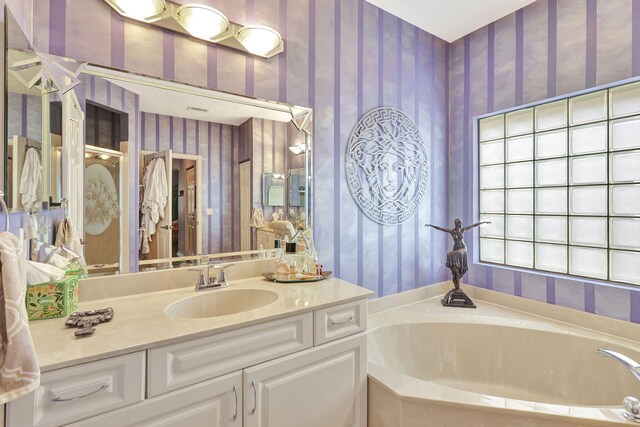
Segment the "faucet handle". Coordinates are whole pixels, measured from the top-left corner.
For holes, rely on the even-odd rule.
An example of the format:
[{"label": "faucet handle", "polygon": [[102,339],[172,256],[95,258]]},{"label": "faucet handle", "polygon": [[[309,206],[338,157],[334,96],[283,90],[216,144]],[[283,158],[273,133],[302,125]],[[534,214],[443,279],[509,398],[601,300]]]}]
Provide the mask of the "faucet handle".
[{"label": "faucet handle", "polygon": [[195,289],[197,290],[203,286],[206,285],[206,281],[204,273],[204,269],[200,269],[190,268],[186,270],[188,271],[192,271],[200,273],[199,274],[198,282],[196,284]]},{"label": "faucet handle", "polygon": [[225,271],[224,269],[228,267],[230,267],[236,265],[232,263],[230,264],[219,264],[213,265],[214,269],[219,270],[218,276],[216,282],[218,284],[222,287],[227,287],[228,283]]}]

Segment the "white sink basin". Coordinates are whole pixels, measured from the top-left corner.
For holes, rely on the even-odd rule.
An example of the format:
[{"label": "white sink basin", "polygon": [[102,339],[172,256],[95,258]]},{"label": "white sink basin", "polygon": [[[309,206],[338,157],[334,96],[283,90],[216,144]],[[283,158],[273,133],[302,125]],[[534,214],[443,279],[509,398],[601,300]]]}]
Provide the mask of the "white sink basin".
[{"label": "white sink basin", "polygon": [[167,316],[177,318],[205,318],[223,316],[253,310],[270,304],[278,299],[278,294],[271,291],[259,289],[229,289],[227,290],[209,290],[173,303],[167,306],[164,311]]}]

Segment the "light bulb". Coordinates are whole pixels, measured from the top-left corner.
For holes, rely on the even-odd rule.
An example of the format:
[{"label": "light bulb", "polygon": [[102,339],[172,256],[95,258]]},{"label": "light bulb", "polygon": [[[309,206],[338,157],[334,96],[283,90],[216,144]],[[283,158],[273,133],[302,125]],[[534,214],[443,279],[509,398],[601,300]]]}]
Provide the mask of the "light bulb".
[{"label": "light bulb", "polygon": [[99,157],[100,159],[105,160],[106,160],[110,159],[111,156],[107,154],[100,154]]},{"label": "light bulb", "polygon": [[106,0],[115,7],[118,12],[125,16],[135,19],[145,21],[160,14],[166,10],[166,4],[164,0]]},{"label": "light bulb", "polygon": [[186,4],[177,9],[177,17],[178,21],[192,36],[203,39],[208,40],[226,31],[229,25],[228,19],[220,12],[213,8],[208,6],[196,4]]},{"label": "light bulb", "polygon": [[282,43],[282,39],[279,33],[271,28],[257,25],[253,25],[244,27],[238,31],[237,38],[240,43],[251,53],[258,55],[265,56]]}]

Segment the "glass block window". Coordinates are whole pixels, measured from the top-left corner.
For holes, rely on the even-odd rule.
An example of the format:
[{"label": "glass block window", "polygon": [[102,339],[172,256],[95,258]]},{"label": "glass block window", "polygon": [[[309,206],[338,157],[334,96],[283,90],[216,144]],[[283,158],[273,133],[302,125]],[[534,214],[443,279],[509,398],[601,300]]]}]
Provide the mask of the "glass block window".
[{"label": "glass block window", "polygon": [[640,284],[640,83],[630,83],[485,117],[478,120],[479,200],[480,220],[492,221],[492,225],[480,227],[480,261],[630,284]]}]

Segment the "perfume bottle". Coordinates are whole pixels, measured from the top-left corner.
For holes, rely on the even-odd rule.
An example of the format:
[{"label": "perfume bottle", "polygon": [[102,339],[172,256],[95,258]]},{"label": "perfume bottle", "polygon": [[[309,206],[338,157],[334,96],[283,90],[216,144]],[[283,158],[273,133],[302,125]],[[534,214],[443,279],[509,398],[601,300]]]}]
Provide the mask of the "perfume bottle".
[{"label": "perfume bottle", "polygon": [[279,252],[275,268],[275,280],[285,280],[289,279],[290,272],[290,268],[285,256],[284,252],[278,247]]},{"label": "perfume bottle", "polygon": [[289,267],[289,274],[296,274],[298,271],[298,263],[297,246],[295,242],[288,242],[285,244],[286,248],[286,261]]}]

